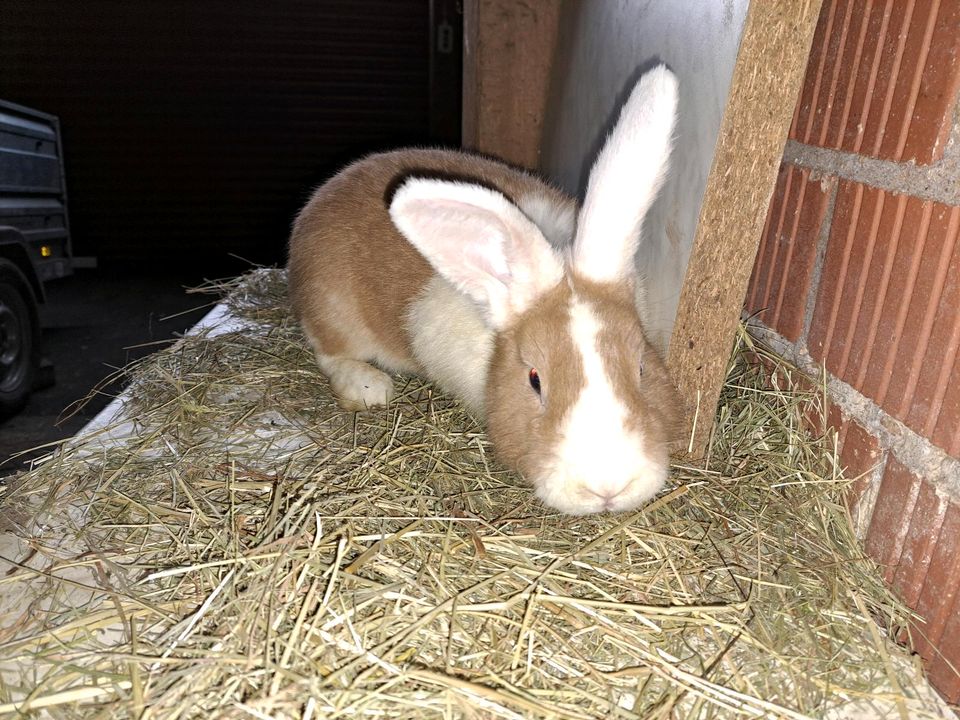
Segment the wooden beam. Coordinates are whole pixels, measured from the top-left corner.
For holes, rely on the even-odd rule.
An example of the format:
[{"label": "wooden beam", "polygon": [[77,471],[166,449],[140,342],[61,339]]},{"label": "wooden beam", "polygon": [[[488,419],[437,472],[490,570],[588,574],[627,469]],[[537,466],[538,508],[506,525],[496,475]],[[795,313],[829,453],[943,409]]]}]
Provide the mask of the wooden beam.
[{"label": "wooden beam", "polygon": [[783,150],[802,81],[822,0],[779,2],[754,1],[750,3],[714,157],[707,184],[669,348],[668,364],[688,409],[689,456],[699,458],[706,450],[725,373]]},{"label": "wooden beam", "polygon": [[531,169],[538,168],[545,105],[549,88],[550,72],[557,40],[561,3],[556,0],[464,0],[463,132],[463,144],[465,148],[493,155],[514,164]]}]

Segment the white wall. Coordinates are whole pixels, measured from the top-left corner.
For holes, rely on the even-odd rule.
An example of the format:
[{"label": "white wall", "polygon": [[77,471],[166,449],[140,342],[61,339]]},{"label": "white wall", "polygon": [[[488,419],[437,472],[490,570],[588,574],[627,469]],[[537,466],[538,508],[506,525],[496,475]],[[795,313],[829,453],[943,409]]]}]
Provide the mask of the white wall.
[{"label": "white wall", "polygon": [[670,176],[647,219],[637,261],[645,294],[638,298],[650,340],[666,351],[727,96],[749,0],[565,0],[541,150],[541,167],[546,175],[582,199],[590,164],[639,72],[659,60],[666,63],[680,79],[679,122]]}]

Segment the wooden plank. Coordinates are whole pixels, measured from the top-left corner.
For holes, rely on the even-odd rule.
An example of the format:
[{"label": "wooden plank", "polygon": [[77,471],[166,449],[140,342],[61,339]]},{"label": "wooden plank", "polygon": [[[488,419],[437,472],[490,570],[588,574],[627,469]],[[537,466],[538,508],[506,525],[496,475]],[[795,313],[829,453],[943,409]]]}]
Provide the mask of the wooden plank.
[{"label": "wooden plank", "polygon": [[493,155],[514,164],[531,169],[538,168],[544,113],[549,87],[550,72],[557,39],[561,4],[555,0],[528,0],[520,4],[514,0],[464,0],[463,132],[463,144],[465,148]]},{"label": "wooden plank", "polygon": [[730,353],[786,138],[799,92],[822,0],[775,3],[754,0],[750,5],[714,157],[700,213],[697,230],[681,293],[667,362],[687,407],[688,455],[695,459],[705,454]]}]

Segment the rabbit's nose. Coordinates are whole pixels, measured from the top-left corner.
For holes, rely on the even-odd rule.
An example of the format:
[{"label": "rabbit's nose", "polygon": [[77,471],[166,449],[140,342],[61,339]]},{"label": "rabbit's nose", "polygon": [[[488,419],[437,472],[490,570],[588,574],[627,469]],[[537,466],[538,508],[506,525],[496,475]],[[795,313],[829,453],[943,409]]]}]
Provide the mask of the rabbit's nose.
[{"label": "rabbit's nose", "polygon": [[628,481],[616,487],[603,487],[596,489],[590,487],[584,486],[584,488],[587,492],[603,501],[603,510],[610,510],[614,507],[616,498],[623,494],[631,483]]}]

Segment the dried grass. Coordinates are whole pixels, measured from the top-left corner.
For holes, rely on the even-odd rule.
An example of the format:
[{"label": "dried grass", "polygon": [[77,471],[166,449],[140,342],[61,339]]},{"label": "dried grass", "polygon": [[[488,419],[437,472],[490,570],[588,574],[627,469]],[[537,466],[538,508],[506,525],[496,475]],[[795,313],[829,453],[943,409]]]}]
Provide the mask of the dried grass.
[{"label": "dried grass", "polygon": [[521,480],[495,465],[480,425],[418,380],[406,380],[390,410],[353,415],[338,411],[285,305],[283,272],[264,270],[206,290],[227,292],[227,305],[245,323],[232,331],[195,334],[129,368],[130,400],[111,425],[76,440],[12,482],[3,499],[3,519],[16,530],[1,545],[11,569],[0,580],[0,712],[33,710],[54,718],[255,718],[784,717],[823,716],[874,702],[918,718],[938,711],[923,701],[904,653],[872,629],[901,625],[903,613],[855,542],[841,497],[846,481],[838,472],[831,437],[811,438],[802,419],[822,402],[822,394],[798,389],[788,369],[742,334],[733,356],[707,468],[675,466],[670,486],[649,505],[631,514],[577,518],[560,516],[539,505]]}]

